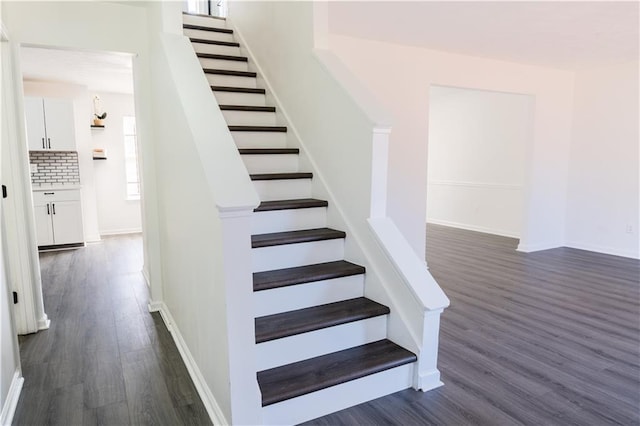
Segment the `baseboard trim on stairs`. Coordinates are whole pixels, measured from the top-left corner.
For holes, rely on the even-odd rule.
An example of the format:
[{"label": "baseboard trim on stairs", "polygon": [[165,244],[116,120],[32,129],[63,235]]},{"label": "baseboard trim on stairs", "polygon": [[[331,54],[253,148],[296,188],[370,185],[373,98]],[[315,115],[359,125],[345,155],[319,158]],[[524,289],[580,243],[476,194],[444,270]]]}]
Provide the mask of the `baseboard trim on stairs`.
[{"label": "baseboard trim on stairs", "polygon": [[13,420],[13,419],[24,382],[24,379],[21,375],[20,369],[16,369],[6,398],[2,406],[3,408],[0,414],[0,425],[5,426],[10,426]]},{"label": "baseboard trim on stairs", "polygon": [[418,374],[418,380],[417,387],[420,391],[425,392],[432,390],[439,387],[444,386],[444,384],[441,380],[440,372],[438,369],[433,371],[421,374]]},{"label": "baseboard trim on stairs", "polygon": [[216,425],[227,425],[229,424],[201,372],[179,330],[175,323],[169,310],[165,303],[161,301],[151,301],[148,306],[150,312],[159,312],[167,328],[171,334],[191,378],[213,424]]}]

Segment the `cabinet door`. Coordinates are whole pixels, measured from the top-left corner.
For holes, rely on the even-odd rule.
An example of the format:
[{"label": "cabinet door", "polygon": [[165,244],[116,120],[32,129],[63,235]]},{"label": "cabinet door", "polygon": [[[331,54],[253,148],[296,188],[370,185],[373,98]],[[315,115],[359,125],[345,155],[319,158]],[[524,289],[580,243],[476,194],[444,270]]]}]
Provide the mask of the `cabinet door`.
[{"label": "cabinet door", "polygon": [[29,150],[37,150],[41,151],[47,149],[46,141],[44,112],[43,99],[39,98],[25,97],[24,100],[27,137],[28,145]]},{"label": "cabinet door", "polygon": [[54,240],[55,244],[61,244],[80,243],[84,241],[83,234],[81,201],[51,201],[51,207],[53,223]]},{"label": "cabinet door", "polygon": [[44,98],[44,112],[46,127],[47,146],[50,150],[59,151],[76,151],[74,118],[73,101],[65,99]]},{"label": "cabinet door", "polygon": [[51,206],[47,203],[45,204],[38,204],[34,205],[34,210],[37,239],[37,246],[51,245],[54,244],[51,210]]}]

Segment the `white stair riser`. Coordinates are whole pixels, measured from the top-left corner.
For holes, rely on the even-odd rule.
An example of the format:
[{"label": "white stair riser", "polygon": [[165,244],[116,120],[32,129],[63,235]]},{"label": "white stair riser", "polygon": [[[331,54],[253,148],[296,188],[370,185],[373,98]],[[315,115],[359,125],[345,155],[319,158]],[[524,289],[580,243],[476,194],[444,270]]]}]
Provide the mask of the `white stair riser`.
[{"label": "white stair riser", "polygon": [[377,341],[386,338],[386,330],[387,316],[383,315],[362,320],[288,337],[262,343],[256,345],[256,360],[257,370],[260,371],[323,355],[334,352]]},{"label": "white stair riser", "polygon": [[239,47],[219,45],[215,45],[202,43],[192,43],[195,52],[200,53],[219,54],[236,56],[240,56],[242,55]]},{"label": "white stair riser", "polygon": [[218,86],[237,87],[252,88],[256,88],[257,83],[256,78],[249,77],[235,76],[215,74],[206,73],[205,75],[210,85]]},{"label": "white stair riser", "polygon": [[243,61],[228,60],[216,59],[202,58],[198,58],[203,68],[207,68],[229,70],[244,71],[248,71],[248,66],[247,62]]},{"label": "white stair riser", "polygon": [[315,208],[293,209],[273,211],[255,212],[252,216],[252,222],[251,226],[252,234],[259,234],[321,228],[326,227],[326,207],[317,207]]},{"label": "white stair riser", "polygon": [[208,27],[213,28],[226,28],[226,20],[213,18],[210,17],[193,15],[183,14],[183,23],[186,24],[196,25]]},{"label": "white stair riser", "polygon": [[298,424],[310,420],[368,401],[412,387],[414,364],[407,364],[402,366],[371,375],[278,403],[263,407],[263,425],[285,425]]},{"label": "white stair riser", "polygon": [[276,125],[276,114],[273,112],[247,111],[223,111],[223,114],[228,124],[233,125]]},{"label": "white stair riser", "polygon": [[311,198],[311,179],[291,179],[287,180],[279,180],[257,181],[253,181],[255,187],[261,201],[270,201],[307,198]]},{"label": "white stair riser", "polygon": [[235,42],[233,34],[224,33],[208,31],[188,29],[184,29],[183,34],[190,38],[195,38],[209,40],[213,40],[229,42]]},{"label": "white stair riser", "polygon": [[243,93],[233,92],[229,92],[215,91],[214,94],[218,103],[222,105],[240,105],[261,106],[265,106],[266,100],[264,94]]},{"label": "white stair riser", "polygon": [[[243,154],[241,157],[247,169],[250,173],[291,172],[297,172],[299,167],[299,156],[296,154],[261,154],[253,155]],[[239,124],[236,120],[232,119],[223,112],[228,123],[232,125]]]},{"label": "white stair riser", "polygon": [[258,272],[295,267],[319,263],[342,260],[344,257],[344,239],[322,240],[321,241],[256,248],[253,248],[251,252],[252,260],[252,272]]},{"label": "white stair riser", "polygon": [[287,136],[286,132],[255,132],[231,131],[232,135],[236,143],[240,147],[250,147],[273,148],[277,148],[286,147],[287,141]]},{"label": "white stair riser", "polygon": [[364,274],[313,282],[254,292],[255,317],[258,317],[300,309],[364,296]]}]

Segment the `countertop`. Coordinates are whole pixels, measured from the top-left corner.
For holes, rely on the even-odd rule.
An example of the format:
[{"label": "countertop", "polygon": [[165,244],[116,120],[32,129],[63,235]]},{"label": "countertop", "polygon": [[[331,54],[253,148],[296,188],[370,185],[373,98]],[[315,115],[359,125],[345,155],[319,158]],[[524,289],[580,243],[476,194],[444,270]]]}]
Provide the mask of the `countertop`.
[{"label": "countertop", "polygon": [[51,191],[72,190],[76,190],[81,189],[81,185],[77,184],[73,184],[75,185],[53,185],[33,186],[32,188],[33,192],[46,191]]}]

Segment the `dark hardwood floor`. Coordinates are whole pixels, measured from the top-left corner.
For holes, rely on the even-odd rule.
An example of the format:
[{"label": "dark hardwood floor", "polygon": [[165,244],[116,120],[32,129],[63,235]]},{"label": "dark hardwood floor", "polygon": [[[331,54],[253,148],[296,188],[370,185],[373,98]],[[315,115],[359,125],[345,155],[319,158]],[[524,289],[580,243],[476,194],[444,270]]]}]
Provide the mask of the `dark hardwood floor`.
[{"label": "dark hardwood floor", "polygon": [[640,418],[640,261],[565,248],[527,254],[515,252],[518,240],[439,226],[429,225],[427,229],[427,257],[431,272],[451,299],[451,305],[442,315],[439,366],[445,386],[426,393],[407,390],[311,421],[307,425],[611,425],[639,425]]},{"label": "dark hardwood floor", "polygon": [[148,293],[142,274],[142,244],[140,235],[105,238],[102,243],[75,250],[44,253],[40,255],[45,309],[52,322],[51,329],[20,337],[20,352],[25,381],[14,419],[14,425],[204,425],[211,423],[172,338],[158,314],[150,314],[147,309]]}]

